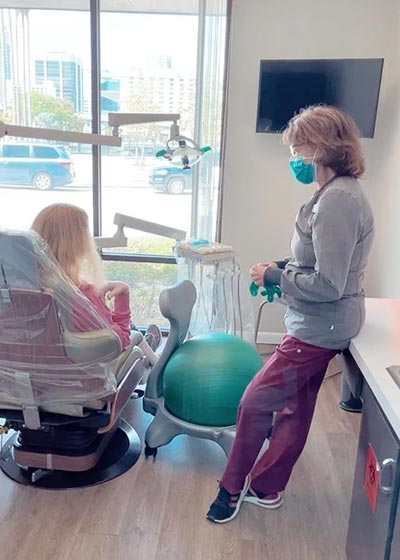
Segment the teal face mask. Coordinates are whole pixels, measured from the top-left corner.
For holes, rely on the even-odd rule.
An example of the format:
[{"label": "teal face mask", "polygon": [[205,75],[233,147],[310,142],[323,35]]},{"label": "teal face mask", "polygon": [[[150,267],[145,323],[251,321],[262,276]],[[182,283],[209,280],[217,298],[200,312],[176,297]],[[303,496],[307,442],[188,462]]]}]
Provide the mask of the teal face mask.
[{"label": "teal face mask", "polygon": [[316,170],[314,160],[310,163],[306,163],[304,156],[299,156],[289,160],[289,166],[295,178],[300,182],[304,184],[310,184],[316,180]]}]

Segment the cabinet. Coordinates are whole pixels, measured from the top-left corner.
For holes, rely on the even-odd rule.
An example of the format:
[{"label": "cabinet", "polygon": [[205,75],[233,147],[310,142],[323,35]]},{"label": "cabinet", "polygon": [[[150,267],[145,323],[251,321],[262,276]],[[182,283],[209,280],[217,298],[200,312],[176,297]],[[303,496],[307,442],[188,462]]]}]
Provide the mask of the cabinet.
[{"label": "cabinet", "polygon": [[[399,454],[399,444],[371,391],[368,385],[364,383],[362,395],[363,401],[363,413],[355,472],[346,552],[348,560],[387,560],[390,530],[391,512],[392,507],[397,499],[394,494],[397,465]],[[400,560],[400,556],[393,557],[389,560]],[[376,470],[373,469],[376,458]]]},{"label": "cabinet", "polygon": [[395,513],[393,533],[393,538],[391,546],[390,560],[400,560],[400,500],[398,499],[397,507],[395,509]]}]

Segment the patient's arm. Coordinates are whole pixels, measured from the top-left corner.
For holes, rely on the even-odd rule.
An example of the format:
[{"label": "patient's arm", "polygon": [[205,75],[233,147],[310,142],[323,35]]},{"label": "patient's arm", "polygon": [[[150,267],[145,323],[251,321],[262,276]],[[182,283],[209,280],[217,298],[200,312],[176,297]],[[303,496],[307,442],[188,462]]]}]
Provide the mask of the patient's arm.
[{"label": "patient's arm", "polygon": [[[119,337],[123,348],[126,348],[130,342],[130,318],[131,314],[129,304],[129,293],[124,292],[119,294],[113,298],[113,310],[109,309],[105,303],[102,295],[93,284],[86,283],[81,284],[80,288],[82,292],[93,305],[98,314],[116,333]],[[87,321],[75,304],[74,309],[75,323],[77,330],[82,331],[89,330],[86,325]]]},{"label": "patient's arm", "polygon": [[131,332],[130,323],[131,314],[129,302],[129,293],[124,292],[115,296],[114,301],[114,307],[112,313],[112,328],[117,332],[120,337],[123,347],[124,348],[129,345],[130,341]]}]

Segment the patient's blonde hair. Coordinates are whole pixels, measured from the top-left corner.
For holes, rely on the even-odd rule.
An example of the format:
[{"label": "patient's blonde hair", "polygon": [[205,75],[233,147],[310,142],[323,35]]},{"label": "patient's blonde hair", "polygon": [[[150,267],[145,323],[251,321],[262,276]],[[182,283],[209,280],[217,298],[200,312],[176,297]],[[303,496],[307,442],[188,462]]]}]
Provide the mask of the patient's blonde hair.
[{"label": "patient's blonde hair", "polygon": [[316,151],[315,161],[332,169],[338,176],[351,176],[357,178],[361,177],[365,170],[365,166],[359,134],[356,124],[351,117],[333,106],[323,105],[314,105],[302,110],[292,118],[283,134],[283,142],[293,146],[308,145]]},{"label": "patient's blonde hair", "polygon": [[103,280],[101,261],[90,232],[87,213],[82,209],[71,204],[57,203],[45,208],[37,215],[31,227],[46,241],[66,276],[78,287],[83,279],[90,281],[99,286]]}]

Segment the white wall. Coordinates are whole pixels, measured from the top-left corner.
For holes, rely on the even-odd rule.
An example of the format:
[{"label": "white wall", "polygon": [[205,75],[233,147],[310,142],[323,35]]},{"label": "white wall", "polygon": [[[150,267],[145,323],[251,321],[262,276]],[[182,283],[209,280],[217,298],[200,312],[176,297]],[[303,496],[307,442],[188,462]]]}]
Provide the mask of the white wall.
[{"label": "white wall", "polygon": [[399,16],[392,12],[396,27],[394,33],[396,41],[390,41],[390,53],[385,62],[386,67],[384,77],[382,102],[380,106],[378,126],[378,133],[372,147],[374,151],[367,162],[369,169],[369,197],[373,204],[376,223],[376,237],[368,273],[368,286],[372,294],[379,297],[400,297],[400,65],[399,61],[400,47],[400,35]]},{"label": "white wall", "polygon": [[[400,185],[400,82],[399,78],[400,30],[400,3],[395,0],[301,0],[233,0],[231,59],[228,102],[227,143],[224,177],[224,193],[222,215],[222,242],[232,244],[238,254],[245,272],[255,262],[283,257],[290,254],[289,246],[295,214],[299,205],[311,195],[312,189],[294,181],[288,168],[288,150],[282,143],[280,135],[255,133],[255,129],[260,59],[385,57],[384,71],[375,138],[364,141],[368,168],[364,184],[375,209],[378,234],[368,273],[367,288],[368,296],[400,296],[399,276],[400,264],[400,227],[396,219],[396,213],[400,217],[400,197],[397,193]],[[274,305],[265,316],[261,331],[282,331],[282,308]],[[399,263],[393,273],[396,252]],[[390,268],[391,278],[385,277]]]}]

